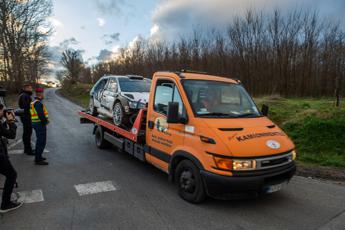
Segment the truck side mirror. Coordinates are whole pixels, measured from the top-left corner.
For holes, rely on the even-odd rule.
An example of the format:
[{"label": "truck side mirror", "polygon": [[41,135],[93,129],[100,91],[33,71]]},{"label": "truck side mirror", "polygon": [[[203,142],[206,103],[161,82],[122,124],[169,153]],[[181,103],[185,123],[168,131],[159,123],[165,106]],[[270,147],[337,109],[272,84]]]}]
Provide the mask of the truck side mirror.
[{"label": "truck side mirror", "polygon": [[167,118],[167,123],[178,123],[180,122],[179,113],[179,103],[177,102],[170,102],[168,103]]},{"label": "truck side mirror", "polygon": [[269,110],[269,106],[268,106],[264,104],[263,103],[261,111],[262,115],[267,116],[268,116]]}]

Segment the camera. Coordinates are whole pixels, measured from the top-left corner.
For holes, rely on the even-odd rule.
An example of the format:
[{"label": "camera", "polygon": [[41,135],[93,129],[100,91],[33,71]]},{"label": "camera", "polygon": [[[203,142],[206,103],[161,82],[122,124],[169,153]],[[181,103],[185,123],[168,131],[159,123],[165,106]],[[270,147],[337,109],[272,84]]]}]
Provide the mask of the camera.
[{"label": "camera", "polygon": [[9,113],[14,113],[15,116],[19,116],[19,117],[24,115],[25,111],[24,113],[24,109],[19,109],[7,108],[5,109],[4,110],[4,114]]}]

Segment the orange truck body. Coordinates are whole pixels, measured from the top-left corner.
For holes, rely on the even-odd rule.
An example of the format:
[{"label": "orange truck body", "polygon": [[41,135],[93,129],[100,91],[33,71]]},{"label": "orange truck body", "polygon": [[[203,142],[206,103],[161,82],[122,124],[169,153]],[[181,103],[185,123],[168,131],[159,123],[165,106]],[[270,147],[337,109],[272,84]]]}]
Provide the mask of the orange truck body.
[{"label": "orange truck body", "polygon": [[[242,85],[239,81],[210,75],[186,72],[157,72],[153,76],[145,123],[146,128],[142,144],[145,161],[168,173],[170,179],[175,181],[182,180],[176,173],[179,163],[185,160],[190,161],[198,171],[193,181],[200,180],[205,194],[209,196],[223,199],[237,195],[248,195],[274,192],[281,189],[283,184],[287,184],[295,173],[296,167],[294,161],[296,157],[295,147],[293,143],[283,131],[267,117],[262,115],[253,117],[201,117],[197,116],[191,104],[191,92],[186,92],[186,88],[183,83],[190,80],[223,83],[237,85]],[[174,88],[174,95],[179,94],[179,106],[183,106],[184,115],[187,119],[182,122],[168,122],[168,115],[164,112],[166,108],[160,111],[158,99],[165,96],[166,86]],[[196,203],[204,199],[192,198],[181,196],[188,201]]]}]

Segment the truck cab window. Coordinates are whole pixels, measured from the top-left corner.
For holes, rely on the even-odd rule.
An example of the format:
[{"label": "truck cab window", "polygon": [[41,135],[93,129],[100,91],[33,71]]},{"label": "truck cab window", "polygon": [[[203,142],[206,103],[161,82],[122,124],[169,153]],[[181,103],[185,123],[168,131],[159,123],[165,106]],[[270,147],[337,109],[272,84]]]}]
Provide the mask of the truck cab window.
[{"label": "truck cab window", "polygon": [[170,102],[178,102],[179,104],[179,112],[180,116],[182,116],[184,109],[183,103],[181,97],[177,88],[175,84],[172,82],[165,80],[161,80],[163,81],[157,81],[154,100],[154,110],[159,113],[166,115],[167,115],[167,110],[169,101]]}]

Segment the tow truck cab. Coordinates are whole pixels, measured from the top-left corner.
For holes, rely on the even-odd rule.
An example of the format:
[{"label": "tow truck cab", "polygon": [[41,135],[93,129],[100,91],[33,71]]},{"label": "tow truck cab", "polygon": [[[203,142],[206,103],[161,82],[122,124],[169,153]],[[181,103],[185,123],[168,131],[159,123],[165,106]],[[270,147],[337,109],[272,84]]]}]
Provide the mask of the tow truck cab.
[{"label": "tow truck cab", "polygon": [[207,195],[218,198],[225,198],[236,195],[270,193],[281,189],[292,177],[296,169],[295,162],[296,154],[294,144],[282,130],[259,111],[252,99],[239,81],[204,74],[185,72],[176,73],[172,72],[156,72],[153,77],[147,111],[145,155],[147,161],[169,174],[170,179],[176,182],[180,196],[184,199],[191,202],[201,202]]}]

